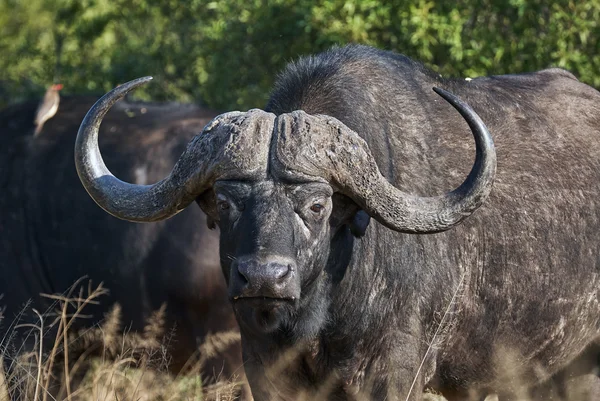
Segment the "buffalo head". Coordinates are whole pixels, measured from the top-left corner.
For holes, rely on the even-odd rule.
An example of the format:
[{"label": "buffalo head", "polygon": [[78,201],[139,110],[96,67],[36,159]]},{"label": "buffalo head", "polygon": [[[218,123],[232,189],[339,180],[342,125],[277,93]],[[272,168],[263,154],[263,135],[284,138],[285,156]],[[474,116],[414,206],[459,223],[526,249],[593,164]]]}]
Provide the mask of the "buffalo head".
[{"label": "buffalo head", "polygon": [[[229,294],[243,332],[259,335],[281,333],[301,337],[318,329],[326,317],[328,288],[340,273],[335,269],[350,255],[334,251],[336,242],[345,242],[364,234],[370,216],[392,230],[407,233],[432,233],[448,229],[467,217],[484,202],[491,189],[496,167],[495,151],[489,131],[470,107],[446,91],[434,88],[436,92],[458,110],[470,126],[476,142],[476,160],[470,173],[462,185],[453,191],[437,197],[422,197],[406,193],[391,185],[382,175],[365,141],[341,122],[327,115],[311,115],[298,111],[277,116],[260,110],[226,113],[215,118],[190,143],[168,177],[153,185],[133,185],[116,179],[105,166],[98,148],[98,129],[104,115],[115,102],[136,87],[148,82],[151,78],[142,78],[117,87],[94,105],[83,121],[76,140],[75,157],[79,177],[92,198],[107,212],[121,219],[139,222],[157,221],[170,217],[196,201],[221,229],[220,251],[222,267],[229,286]],[[299,328],[298,321],[311,322]]]}]

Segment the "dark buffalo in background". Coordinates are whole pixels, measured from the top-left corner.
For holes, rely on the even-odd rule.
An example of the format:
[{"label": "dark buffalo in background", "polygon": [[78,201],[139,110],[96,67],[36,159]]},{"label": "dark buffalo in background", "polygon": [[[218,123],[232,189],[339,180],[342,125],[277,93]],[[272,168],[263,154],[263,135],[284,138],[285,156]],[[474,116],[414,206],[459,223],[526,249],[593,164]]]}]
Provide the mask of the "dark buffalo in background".
[{"label": "dark buffalo in background", "polygon": [[[220,227],[221,262],[228,284],[228,292],[240,326],[245,367],[255,400],[293,400],[299,392],[332,400],[373,399],[421,400],[426,384],[457,400],[498,391],[501,397],[562,373],[576,357],[595,363],[600,330],[600,93],[561,69],[551,69],[528,74],[447,80],[404,56],[363,46],[351,46],[304,58],[288,66],[279,79],[266,109],[222,114],[191,142],[171,173],[155,186],[145,187],[120,182],[107,172],[96,147],[97,126],[114,101],[148,79],[139,79],[109,93],[85,117],[76,142],[77,167],[82,183],[107,212],[131,221],[157,221],[174,215],[196,200]],[[474,136],[477,156],[473,161]]]},{"label": "dark buffalo in background", "polygon": [[[58,114],[46,123],[40,135],[33,138],[33,123],[37,104],[32,102],[8,107],[0,112],[0,283],[1,305],[6,308],[0,330],[4,354],[9,357],[20,345],[30,328],[14,329],[14,320],[30,298],[33,302],[17,323],[38,322],[31,308],[44,312],[54,301],[39,295],[62,293],[84,275],[96,285],[102,281],[111,294],[99,299],[101,306],[88,305],[83,314],[93,314],[92,319],[79,319],[80,326],[88,327],[101,318],[115,301],[122,306],[123,329],[140,330],[151,313],[166,303],[166,334],[175,326],[174,335],[168,343],[172,358],[171,368],[176,371],[191,357],[207,334],[238,328],[226,295],[226,288],[219,265],[218,232],[207,229],[206,216],[198,207],[190,208],[173,220],[147,225],[128,223],[107,215],[95,205],[80,184],[74,165],[73,142],[82,119],[96,98],[67,96],[62,98]],[[193,105],[134,103],[121,102],[109,114],[103,126],[102,148],[110,168],[127,180],[141,184],[154,183],[168,174],[188,142],[216,113]],[[206,375],[234,373],[241,360],[239,345],[235,343],[222,359],[214,359],[206,367]],[[88,279],[81,282],[87,288]]]}]

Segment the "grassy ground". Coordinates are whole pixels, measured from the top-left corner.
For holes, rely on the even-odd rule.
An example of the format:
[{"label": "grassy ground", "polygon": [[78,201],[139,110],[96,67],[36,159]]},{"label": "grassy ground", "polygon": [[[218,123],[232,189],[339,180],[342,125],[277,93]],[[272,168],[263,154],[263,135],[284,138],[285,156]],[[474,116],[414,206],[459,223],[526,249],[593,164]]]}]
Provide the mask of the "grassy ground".
[{"label": "grassy ground", "polygon": [[[222,401],[233,400],[243,384],[235,378],[221,378],[216,382],[208,385],[204,383],[200,374],[204,361],[224,350],[240,338],[237,332],[218,333],[208,337],[199,350],[200,358],[192,360],[183,370],[183,374],[175,376],[168,371],[169,358],[166,345],[170,338],[164,327],[164,309],[156,311],[148,321],[143,332],[123,334],[121,330],[120,309],[117,305],[107,314],[101,325],[84,331],[73,331],[73,322],[84,315],[86,305],[99,303],[107,290],[100,286],[78,294],[48,295],[56,301],[56,314],[42,315],[35,311],[39,318],[38,324],[28,326],[30,330],[29,335],[35,339],[35,349],[27,352],[21,351],[4,360],[6,366],[0,370],[0,401],[11,400],[25,401],[76,400],[83,401],[120,400],[191,400]],[[45,349],[39,338],[52,334],[54,341],[50,349]],[[1,344],[2,354],[7,350],[6,344]]]}]

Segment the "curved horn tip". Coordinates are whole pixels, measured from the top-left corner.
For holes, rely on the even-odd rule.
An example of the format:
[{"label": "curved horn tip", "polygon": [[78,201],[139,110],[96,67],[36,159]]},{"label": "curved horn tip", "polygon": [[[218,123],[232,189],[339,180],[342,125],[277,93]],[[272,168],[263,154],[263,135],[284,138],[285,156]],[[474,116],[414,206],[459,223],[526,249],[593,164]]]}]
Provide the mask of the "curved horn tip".
[{"label": "curved horn tip", "polygon": [[116,102],[126,96],[129,92],[138,87],[145,84],[154,78],[150,76],[139,78],[117,86],[100,98],[88,112],[82,124],[84,126],[88,118],[97,117],[102,118]]},{"label": "curved horn tip", "polygon": [[441,96],[443,96],[443,94],[448,94],[449,92],[444,89],[437,87],[433,87],[432,90],[437,93]]},{"label": "curved horn tip", "polygon": [[468,121],[470,121],[474,118],[476,120],[480,120],[479,116],[477,115],[469,104],[461,99],[457,96],[450,92],[444,89],[437,87],[432,87],[433,91],[435,92],[449,103]]},{"label": "curved horn tip", "polygon": [[460,103],[464,103],[456,96],[450,92],[444,89],[437,87],[433,87],[432,90],[447,101],[452,104]]},{"label": "curved horn tip", "polygon": [[448,102],[455,109],[460,113],[470,126],[472,130],[477,127],[488,134],[484,136],[488,136],[491,142],[491,137],[487,131],[487,128],[481,119],[468,103],[462,100],[458,97],[450,92],[443,89],[436,87],[431,88],[440,96]]},{"label": "curved horn tip", "polygon": [[153,76],[146,76],[129,81],[114,88],[113,91],[117,91],[120,93],[126,94],[132,90],[153,80]]}]

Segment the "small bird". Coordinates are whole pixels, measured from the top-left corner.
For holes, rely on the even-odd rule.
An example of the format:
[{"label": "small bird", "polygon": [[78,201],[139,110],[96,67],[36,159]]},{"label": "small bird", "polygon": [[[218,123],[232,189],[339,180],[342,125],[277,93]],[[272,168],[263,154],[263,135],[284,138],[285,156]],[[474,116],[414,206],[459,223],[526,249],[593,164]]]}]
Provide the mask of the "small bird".
[{"label": "small bird", "polygon": [[60,101],[60,97],[58,92],[63,88],[63,84],[54,84],[50,86],[46,92],[42,101],[38,107],[36,114],[35,121],[36,128],[33,136],[37,136],[41,131],[44,123],[55,115],[58,110],[59,105]]}]

